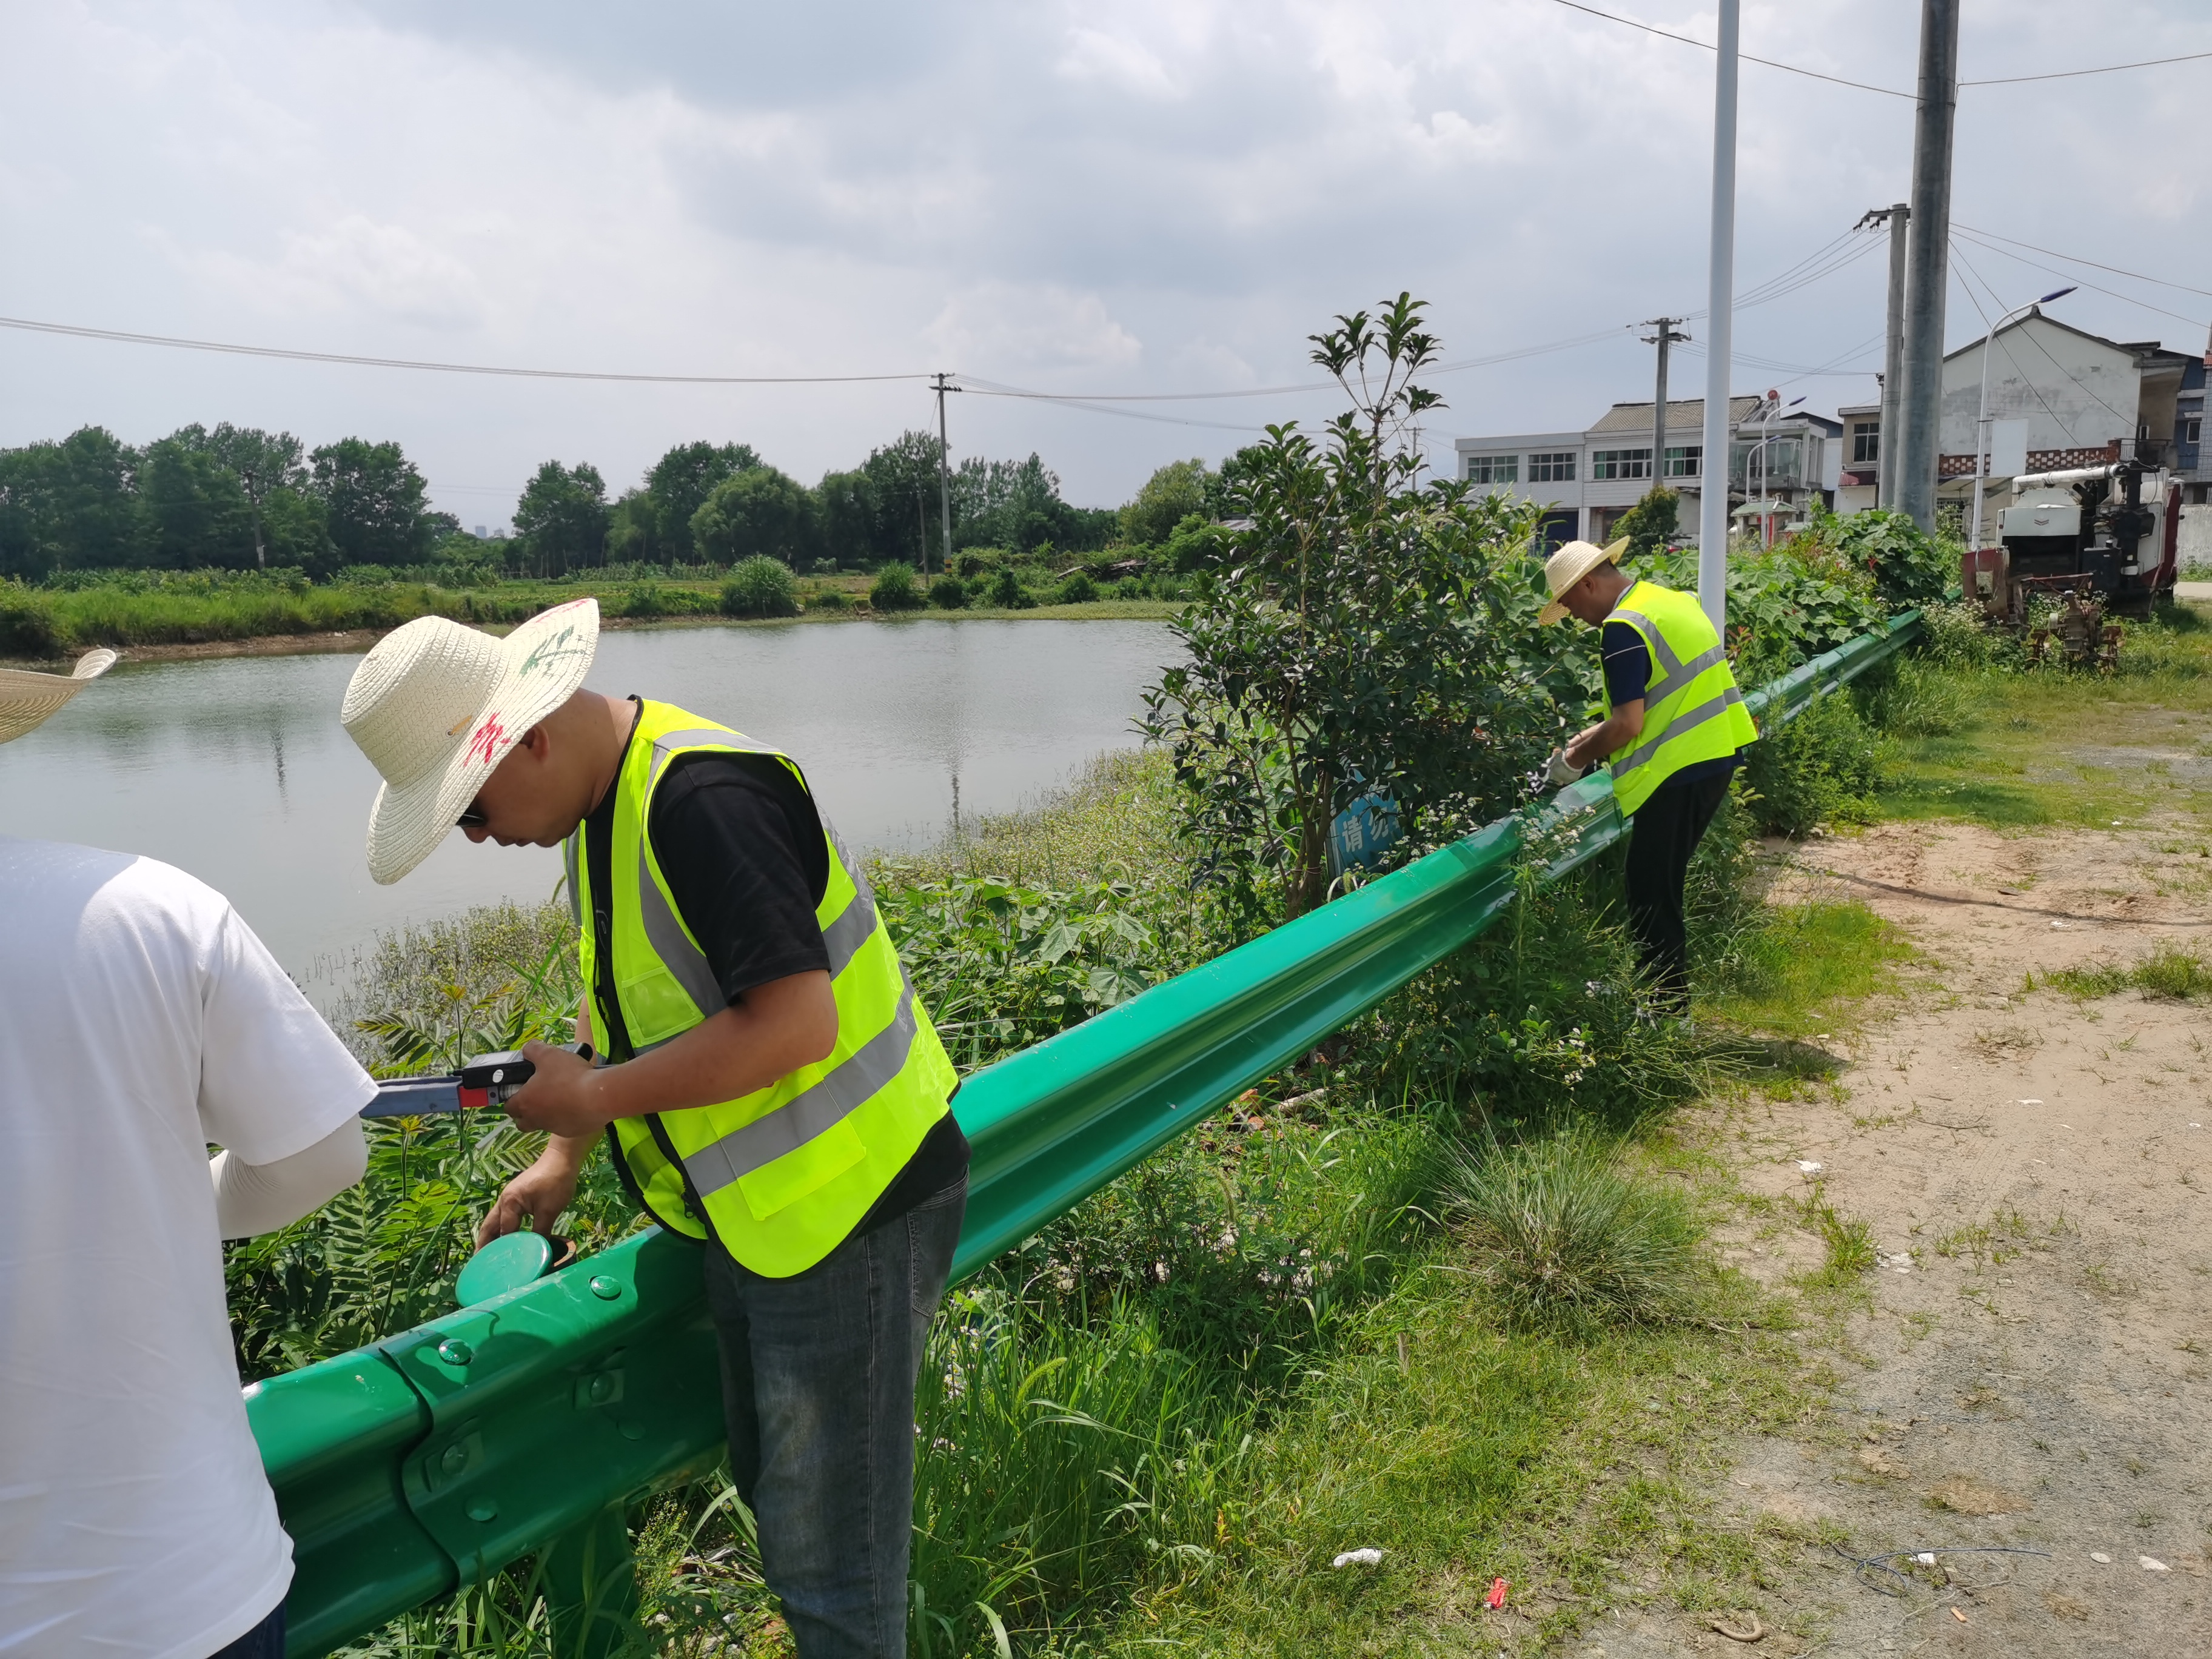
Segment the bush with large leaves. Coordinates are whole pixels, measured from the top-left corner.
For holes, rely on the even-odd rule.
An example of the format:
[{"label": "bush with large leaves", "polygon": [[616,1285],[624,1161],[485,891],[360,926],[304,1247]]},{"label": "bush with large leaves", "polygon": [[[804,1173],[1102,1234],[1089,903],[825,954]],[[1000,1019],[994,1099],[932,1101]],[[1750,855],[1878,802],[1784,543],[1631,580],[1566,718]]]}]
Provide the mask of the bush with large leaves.
[{"label": "bush with large leaves", "polygon": [[1528,551],[1536,510],[1505,499],[1474,496],[1455,481],[1425,484],[1404,429],[1441,400],[1413,380],[1435,358],[1438,343],[1420,326],[1423,304],[1402,294],[1374,315],[1353,313],[1314,339],[1313,358],[1339,380],[1355,404],[1316,441],[1288,424],[1251,449],[1230,504],[1251,526],[1230,535],[1221,569],[1200,575],[1197,600],[1176,626],[1189,656],[1148,692],[1145,732],[1171,750],[1186,804],[1184,828],[1239,933],[1306,912],[1326,900],[1332,881],[1327,841],[1334,814],[1371,789],[1395,798],[1407,836],[1397,855],[1412,856],[1469,831],[1519,803],[1533,773],[1587,701],[1588,641],[1533,625],[1541,602],[1540,572]]}]

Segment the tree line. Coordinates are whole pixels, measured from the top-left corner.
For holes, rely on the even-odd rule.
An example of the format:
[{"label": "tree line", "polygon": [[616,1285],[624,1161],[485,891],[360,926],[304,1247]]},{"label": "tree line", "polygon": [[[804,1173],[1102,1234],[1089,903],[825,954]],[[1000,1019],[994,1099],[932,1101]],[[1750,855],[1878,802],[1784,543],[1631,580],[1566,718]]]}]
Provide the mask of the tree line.
[{"label": "tree line", "polygon": [[[311,449],[296,435],[221,423],[211,430],[196,422],[140,448],[98,427],[0,453],[0,575],[35,580],[70,570],[297,568],[324,580],[353,568],[498,564],[512,574],[555,577],[611,564],[726,565],[764,554],[799,570],[826,565],[866,568],[896,560],[943,570],[947,560],[939,501],[940,447],[935,434],[911,430],[811,487],[769,464],[747,443],[696,441],[672,447],[631,489],[611,499],[602,472],[590,463],[544,462],[521,491],[506,539],[480,538],[428,503],[428,482],[398,443],[347,438]],[[1199,459],[1169,463],[1121,509],[1082,508],[1062,500],[1059,477],[1034,452],[1024,461],[966,459],[950,470],[951,550],[990,546],[1029,557],[1094,552],[1116,543],[1162,544],[1187,517],[1218,518],[1235,460],[1218,473]]]}]

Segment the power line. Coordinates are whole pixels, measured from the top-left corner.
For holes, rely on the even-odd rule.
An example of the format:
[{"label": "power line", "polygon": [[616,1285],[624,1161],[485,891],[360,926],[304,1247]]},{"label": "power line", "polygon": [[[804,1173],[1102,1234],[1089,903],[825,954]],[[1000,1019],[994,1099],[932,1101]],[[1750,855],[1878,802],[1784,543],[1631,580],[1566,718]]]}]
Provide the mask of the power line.
[{"label": "power line", "polygon": [[[2078,70],[1957,82],[1958,88],[2008,85],[2113,73],[2138,69],[2212,58],[2212,52],[2199,52],[2148,60]],[[1746,53],[1739,53],[1740,59],[1809,78],[1917,102],[1917,94],[1858,82]],[[1712,44],[1653,26],[1638,20],[1601,10],[1575,0],[1554,0],[1554,3],[1654,35],[1708,51],[1717,50]]]},{"label": "power line", "polygon": [[2212,52],[2200,52],[2154,59],[2081,70],[1960,82],[1960,86],[2006,85],[2112,73],[2130,70],[2212,58]]},{"label": "power line", "polygon": [[2071,272],[2031,259],[1987,241],[1978,236],[1968,234],[1962,239],[1972,244],[2036,270],[2067,278],[2077,285],[2120,300],[2124,303],[2166,317],[2188,323],[2200,329],[2212,327],[2202,319],[2154,306],[2136,297],[2096,283]]},{"label": "power line", "polygon": [[199,340],[12,318],[0,317],[0,327],[61,336],[245,356],[440,373],[541,380],[692,385],[784,385],[927,380],[923,374],[767,376],[714,376],[529,368],[388,358]]},{"label": "power line", "polygon": [[[1910,100],[1914,100],[1916,94],[1857,82],[1745,53],[1738,53],[1742,61],[1754,63],[1807,77]],[[1716,50],[1711,44],[1668,31],[1638,21],[1600,10],[1574,0],[1554,0],[1555,3],[1658,36],[1709,51]]]},{"label": "power line", "polygon": [[[2028,386],[2053,422],[2072,444],[2078,439],[2075,431],[2057,412],[2013,356],[2008,343],[1995,333],[1989,313],[1973,291],[1972,283],[1962,278],[1961,286],[1985,324],[1985,342],[1994,340],[2023,384]],[[1994,303],[1998,303],[2002,313],[2001,298],[1960,254],[1961,270],[1970,273],[1974,282],[1981,282]],[[1978,423],[1976,439],[1978,458],[1981,438]]]},{"label": "power line", "polygon": [[2212,289],[2200,289],[2045,248],[1976,228],[1965,226],[1954,220],[1954,229],[1968,231],[1974,235],[2061,259],[2160,286],[2212,298]]}]

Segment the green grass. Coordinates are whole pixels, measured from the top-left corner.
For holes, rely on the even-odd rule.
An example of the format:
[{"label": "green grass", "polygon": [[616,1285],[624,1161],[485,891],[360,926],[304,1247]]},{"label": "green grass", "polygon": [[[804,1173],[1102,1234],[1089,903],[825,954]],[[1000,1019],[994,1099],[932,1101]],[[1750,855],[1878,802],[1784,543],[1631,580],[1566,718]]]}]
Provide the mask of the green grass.
[{"label": "green grass", "polygon": [[1898,968],[1916,959],[1917,952],[1899,930],[1857,901],[1822,901],[1768,906],[1761,926],[1741,948],[1734,974],[1707,1011],[1723,1026],[1792,1039],[1823,1036],[1855,1024],[1860,1006],[1896,989]]},{"label": "green grass", "polygon": [[[2197,756],[2203,720],[2212,713],[2212,633],[2195,605],[2184,605],[2152,621],[2129,623],[2118,673],[2107,677],[2057,667],[1937,666],[1923,660],[1906,665],[1897,678],[1911,688],[1893,721],[1887,774],[1875,803],[1882,816],[1903,819],[1954,818],[2012,831],[2051,825],[2106,828],[2155,815],[2212,810],[2212,781],[2174,773],[2163,755]],[[1883,694],[1875,691],[1868,702],[1879,714]]]},{"label": "green grass", "polygon": [[2039,984],[2084,1000],[2111,996],[2133,988],[2154,999],[2182,1001],[2212,997],[2212,964],[2198,951],[2169,942],[2158,946],[2148,955],[2130,965],[2105,963],[2029,975],[2027,989]]}]

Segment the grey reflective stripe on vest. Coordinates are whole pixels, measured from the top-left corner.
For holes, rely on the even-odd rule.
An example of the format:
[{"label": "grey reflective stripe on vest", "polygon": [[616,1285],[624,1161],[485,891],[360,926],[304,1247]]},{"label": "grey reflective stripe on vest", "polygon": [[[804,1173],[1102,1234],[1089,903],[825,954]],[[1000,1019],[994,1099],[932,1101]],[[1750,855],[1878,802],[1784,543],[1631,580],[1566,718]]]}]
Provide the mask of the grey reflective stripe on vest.
[{"label": "grey reflective stripe on vest", "polygon": [[1631,624],[1643,623],[1638,631],[1654,653],[1662,676],[1646,690],[1647,708],[1656,706],[1708,669],[1726,658],[1725,646],[1718,643],[1684,664],[1673,652],[1657,623],[1647,614],[1622,607],[1615,610],[1602,620],[1606,623],[1620,621]]},{"label": "grey reflective stripe on vest", "polygon": [[703,1199],[803,1146],[849,1115],[899,1075],[908,1062],[917,1027],[913,989],[905,985],[894,1020],[826,1076],[778,1109],[687,1156],[683,1162],[697,1194]]},{"label": "grey reflective stripe on vest", "polygon": [[1626,759],[1613,763],[1611,769],[1616,780],[1648,762],[1664,744],[1723,714],[1729,708],[1744,702],[1740,690],[1731,684],[1719,695],[1675,716],[1658,735],[1640,744]]},{"label": "grey reflective stripe on vest", "polygon": [[871,892],[865,884],[857,884],[854,895],[844,910],[822,933],[829,959],[829,971],[833,981],[847,968],[873,934],[877,923],[877,913]]},{"label": "grey reflective stripe on vest", "polygon": [[1668,671],[1663,678],[1646,690],[1647,706],[1655,708],[1667,698],[1690,684],[1711,667],[1725,660],[1725,647],[1716,645],[1686,663]]}]

